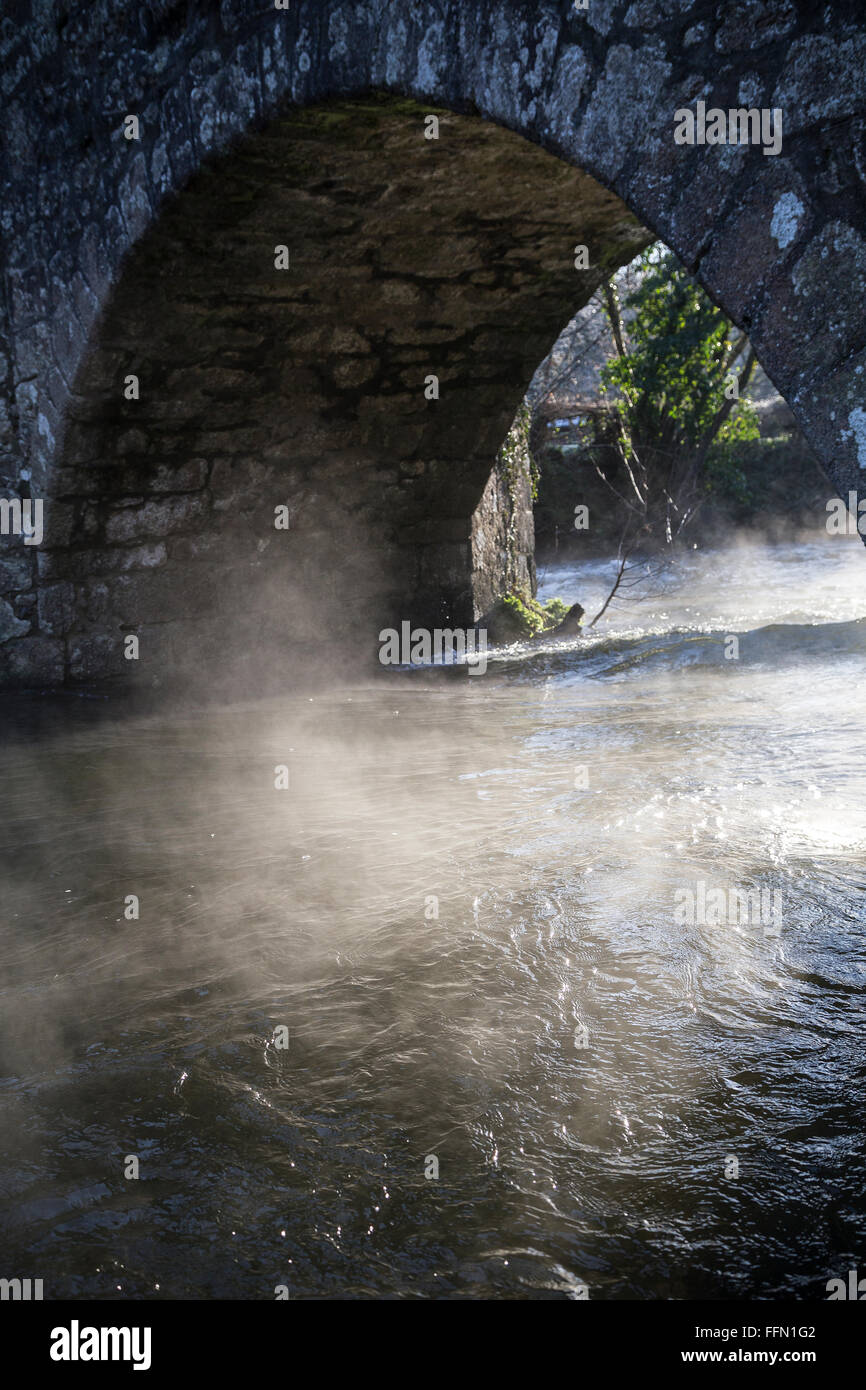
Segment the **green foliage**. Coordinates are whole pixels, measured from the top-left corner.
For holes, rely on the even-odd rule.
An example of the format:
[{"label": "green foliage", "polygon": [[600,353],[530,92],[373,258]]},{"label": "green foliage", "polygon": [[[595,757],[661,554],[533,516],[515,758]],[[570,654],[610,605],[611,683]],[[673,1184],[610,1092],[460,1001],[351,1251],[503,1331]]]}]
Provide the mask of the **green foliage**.
[{"label": "green foliage", "polygon": [[772,438],[750,437],[729,441],[720,463],[711,455],[707,473],[708,507],[739,525],[755,522],[771,529],[783,518],[789,518],[795,524],[813,524],[815,517],[824,513],[826,486],[819,466],[802,438],[796,434]]},{"label": "green foliage", "polygon": [[543,605],[543,610],[548,619],[547,628],[555,626],[562,622],[569,611],[569,607],[565,602],[558,598],[553,598]]},{"label": "green foliage", "polygon": [[557,597],[543,605],[526,593],[512,592],[501,597],[486,621],[492,641],[507,642],[533,637],[558,625],[569,611],[567,605]]},{"label": "green foliage", "polygon": [[749,486],[736,460],[741,445],[759,434],[755,410],[746,399],[729,399],[732,377],[743,365],[733,366],[747,344],[670,251],[657,245],[640,256],[640,282],[626,302],[630,312],[625,353],[613,356],[602,369],[602,390],[609,393],[619,428],[619,452],[637,472],[650,528],[664,515],[670,524],[671,510],[667,499],[673,499],[677,513],[685,516],[693,507],[696,494],[707,491],[745,501]]},{"label": "green foliage", "polygon": [[723,402],[732,330],[730,323],[668,249],[654,246],[640,256],[642,279],[626,302],[635,315],[628,325],[629,346],[625,357],[614,356],[601,371],[604,386],[617,392],[616,406],[629,424],[639,426],[641,435],[668,441],[672,447],[697,447]]},{"label": "green foliage", "polygon": [[742,465],[748,459],[748,452],[744,446],[760,439],[760,433],[756,411],[752,403],[741,399],[737,413],[726,422],[707,454],[704,473],[704,487],[707,493],[718,498],[744,505],[748,505],[754,501],[754,493]]},{"label": "green foliage", "polygon": [[766,455],[754,406],[744,395],[730,400],[732,381],[747,382],[754,358],[747,341],[714,304],[671,252],[659,244],[641,254],[634,266],[636,287],[625,302],[624,322],[620,322],[615,279],[603,303],[615,342],[619,332],[624,351],[613,354],[601,371],[603,405],[587,413],[583,426],[561,430],[537,429],[535,449],[541,472],[535,516],[537,541],[548,552],[551,545],[568,550],[577,544],[572,524],[575,502],[588,504],[592,518],[591,537],[580,536],[580,547],[626,542],[633,547],[672,542],[695,517],[720,510],[741,516],[758,508],[767,488],[756,479]]},{"label": "green foliage", "polygon": [[542,631],[546,627],[544,614],[541,606],[534,599],[514,593],[504,596],[502,601],[516,634],[522,636],[533,636]]}]

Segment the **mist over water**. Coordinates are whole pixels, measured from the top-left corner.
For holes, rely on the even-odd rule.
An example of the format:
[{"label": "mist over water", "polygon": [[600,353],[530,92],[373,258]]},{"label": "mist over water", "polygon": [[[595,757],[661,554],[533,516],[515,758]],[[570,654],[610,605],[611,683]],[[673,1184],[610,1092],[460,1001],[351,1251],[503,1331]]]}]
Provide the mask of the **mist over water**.
[{"label": "mist over water", "polygon": [[[0,1124],[4,1273],[44,1279],[46,1297],[272,1298],[279,1284],[293,1297],[546,1298],[623,1298],[825,1297],[824,1284],[865,1260],[863,1007],[866,810],[866,560],[861,543],[820,537],[691,553],[575,643],[535,643],[491,654],[487,672],[384,672],[378,681],[280,699],[143,715],[88,700],[6,710],[0,826],[2,973]],[[754,923],[677,922],[676,892],[698,884],[782,892],[779,936]],[[612,562],[546,570],[540,595],[601,607]],[[275,765],[289,766],[289,790],[274,790]],[[140,920],[124,919],[126,895],[140,897]],[[124,1179],[125,1156],[138,1155],[141,1178]],[[739,659],[725,658],[728,635],[739,635]],[[428,1156],[438,1157],[439,1179],[424,1177]]]}]

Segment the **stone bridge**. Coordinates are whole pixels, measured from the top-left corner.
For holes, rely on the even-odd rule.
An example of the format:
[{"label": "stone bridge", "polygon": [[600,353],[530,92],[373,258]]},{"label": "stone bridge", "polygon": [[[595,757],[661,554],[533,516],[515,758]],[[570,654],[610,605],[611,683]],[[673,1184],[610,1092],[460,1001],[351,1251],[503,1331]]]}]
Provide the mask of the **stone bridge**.
[{"label": "stone bridge", "polygon": [[[20,503],[44,501],[43,537],[0,536],[0,683],[50,686],[103,680],[159,685],[179,675],[257,680],[316,662],[323,649],[374,651],[378,629],[402,619],[439,626],[473,622],[506,583],[532,579],[532,533],[526,473],[498,453],[535,366],[603,276],[656,236],[669,244],[749,338],[841,494],[860,489],[866,461],[866,240],[866,19],[860,1],[744,0],[735,6],[686,0],[538,0],[293,0],[284,8],[266,0],[15,0],[0,21],[2,277],[0,281],[0,496],[8,530]],[[674,113],[698,105],[781,112],[783,139],[778,155],[753,144],[677,144]]]}]

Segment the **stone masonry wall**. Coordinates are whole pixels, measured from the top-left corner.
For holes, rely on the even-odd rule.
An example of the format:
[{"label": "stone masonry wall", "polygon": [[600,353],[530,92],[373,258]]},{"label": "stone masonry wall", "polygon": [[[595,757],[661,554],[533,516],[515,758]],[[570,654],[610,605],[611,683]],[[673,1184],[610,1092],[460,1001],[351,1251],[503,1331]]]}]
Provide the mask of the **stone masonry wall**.
[{"label": "stone masonry wall", "polygon": [[[605,267],[629,257],[647,236],[616,197],[586,176],[499,127],[441,111],[439,141],[424,140],[425,107],[381,97],[309,108],[276,119],[198,175],[131,253],[70,399],[62,458],[51,473],[51,518],[37,557],[39,631],[9,643],[13,659],[38,642],[52,678],[71,682],[225,671],[226,663],[280,675],[290,661],[314,662],[328,650],[374,650],[379,629],[406,619],[429,626],[471,625],[515,575],[531,575],[533,542],[529,495],[500,485],[493,464],[521,393],[572,305],[592,291]],[[572,243],[578,223],[595,269],[576,275]],[[140,638],[141,661],[130,668],[122,639],[131,632]],[[288,251],[288,269],[275,268],[275,246]],[[138,379],[138,397],[126,398],[129,377]],[[285,506],[288,528],[274,526],[280,506]]]},{"label": "stone masonry wall", "polygon": [[[0,230],[0,485],[5,496],[50,498],[49,547],[23,548],[0,536],[0,681],[77,679],[108,670],[120,626],[132,621],[162,629],[188,617],[195,600],[185,554],[216,543],[214,526],[254,490],[253,469],[279,466],[280,426],[264,417],[283,396],[270,362],[252,384],[240,313],[225,328],[223,364],[181,365],[181,351],[164,359],[169,371],[223,371],[222,384],[165,379],[151,395],[148,443],[122,438],[137,425],[118,408],[116,382],[131,359],[154,363],[173,328],[189,352],[204,340],[189,304],[175,303],[153,276],[157,309],[148,309],[146,278],[136,278],[135,250],[156,257],[172,218],[239,160],[271,156],[290,111],[378,90],[464,115],[480,131],[505,127],[600,181],[630,208],[597,224],[596,262],[618,263],[639,222],[669,243],[750,339],[840,492],[860,491],[866,461],[864,188],[866,184],[866,17],[856,0],[816,6],[785,0],[747,0],[733,8],[699,0],[595,0],[579,11],[567,0],[296,0],[286,11],[260,0],[92,0],[14,0],[0,17]],[[522,388],[516,345],[499,382],[475,373],[471,425],[452,398],[450,419],[465,428],[449,457],[444,411],[434,438],[419,437],[414,456],[395,444],[380,485],[372,480],[383,451],[329,404],[327,450],[360,486],[349,511],[379,556],[364,580],[374,605],[387,594],[467,611],[475,605],[471,519]],[[530,307],[547,286],[564,323],[587,286],[567,294],[546,256],[520,237],[521,212],[512,235],[503,221],[493,258],[528,277],[497,331],[542,357],[542,320]],[[674,111],[700,99],[723,108],[744,105],[781,109],[785,136],[778,158],[750,146],[677,146],[672,139]],[[291,356],[293,402],[323,389],[315,354],[341,354],[329,392],[371,402],[382,378],[362,379],[368,355],[386,375],[399,361],[372,351],[333,342]],[[314,507],[304,524],[326,533],[293,566],[299,602],[313,598],[329,574],[327,547],[345,558],[352,538]],[[164,557],[141,565],[141,608],[131,608],[93,556],[114,546]],[[402,372],[426,366],[435,334],[419,311],[411,321]],[[252,390],[261,393],[264,443],[238,443],[250,417],[230,416]],[[233,236],[202,224],[182,268],[195,275],[220,234]],[[503,154],[502,201],[521,196],[511,145]],[[216,404],[232,448],[220,453],[203,422]],[[438,264],[460,263],[464,223],[458,218]],[[406,199],[425,165],[420,157],[402,166],[396,182]],[[184,450],[168,450],[172,411],[190,428]],[[276,241],[263,192],[257,205],[265,251]],[[111,423],[110,458],[91,451],[104,423]],[[537,226],[546,220],[546,192],[528,193]],[[471,345],[483,367],[497,360],[480,333]],[[372,212],[377,181],[387,201],[390,176],[380,171],[366,187]],[[307,179],[327,183],[331,145]],[[339,178],[328,210],[329,226],[339,234]],[[260,188],[280,192],[272,167],[259,166]],[[428,275],[413,253],[396,278]],[[117,473],[107,493],[98,489],[93,468]],[[576,203],[568,242],[586,241]],[[463,442],[479,428],[488,432],[467,459]],[[231,321],[230,287],[223,280],[219,310]],[[125,117],[138,118],[140,139],[125,139]],[[283,238],[304,262],[296,225]],[[299,182],[293,192],[312,215],[315,203]],[[425,533],[429,517],[462,529]],[[423,152],[447,151],[447,136]],[[306,304],[309,332],[319,309]],[[239,153],[246,138],[260,153]]]}]

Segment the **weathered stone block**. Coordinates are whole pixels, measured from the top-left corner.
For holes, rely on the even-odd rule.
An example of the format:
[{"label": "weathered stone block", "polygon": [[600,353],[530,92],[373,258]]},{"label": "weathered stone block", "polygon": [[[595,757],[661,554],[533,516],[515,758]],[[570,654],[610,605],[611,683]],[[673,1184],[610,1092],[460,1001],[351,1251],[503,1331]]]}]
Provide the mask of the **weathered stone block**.
[{"label": "weathered stone block", "polygon": [[11,686],[27,686],[44,684],[50,686],[62,685],[64,674],[64,649],[61,641],[30,635],[0,646],[0,680]]},{"label": "weathered stone block", "polygon": [[134,506],[115,511],[109,516],[105,529],[106,539],[109,543],[139,540],[149,536],[164,537],[201,519],[206,510],[206,501],[201,495],[191,494],[158,501],[151,501],[139,506]]},{"label": "weathered stone block", "polygon": [[7,594],[18,591],[29,590],[33,581],[34,557],[27,553],[23,545],[17,545],[15,550],[10,549],[9,537],[0,537],[0,593]]},{"label": "weathered stone block", "polygon": [[4,598],[0,598],[0,643],[6,643],[12,639],[25,635],[30,629],[30,621],[22,620],[17,616],[12,603]]},{"label": "weathered stone block", "polygon": [[37,609],[40,632],[53,636],[62,636],[70,630],[73,625],[75,613],[75,593],[72,583],[62,582],[57,584],[42,587],[39,592]]}]

